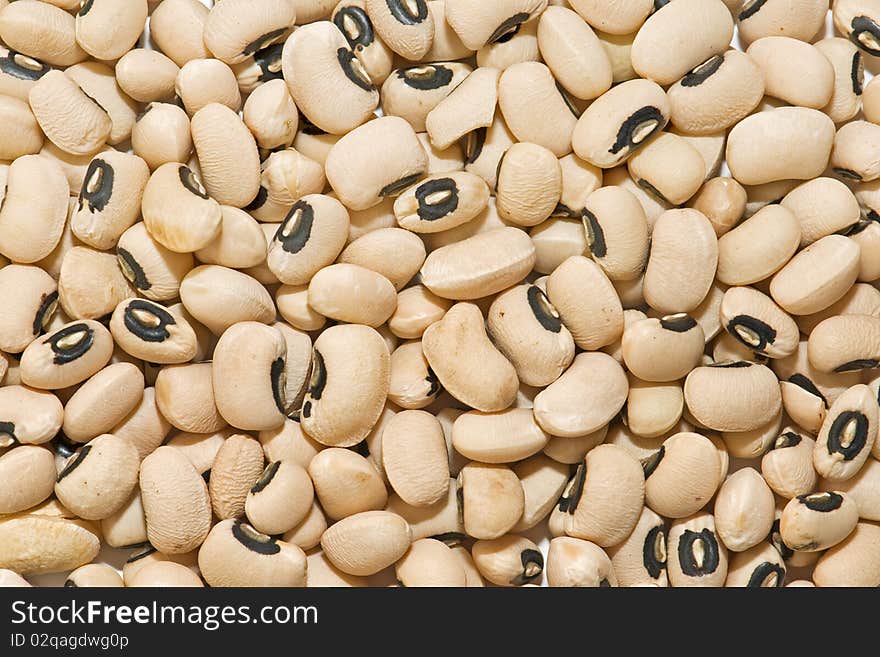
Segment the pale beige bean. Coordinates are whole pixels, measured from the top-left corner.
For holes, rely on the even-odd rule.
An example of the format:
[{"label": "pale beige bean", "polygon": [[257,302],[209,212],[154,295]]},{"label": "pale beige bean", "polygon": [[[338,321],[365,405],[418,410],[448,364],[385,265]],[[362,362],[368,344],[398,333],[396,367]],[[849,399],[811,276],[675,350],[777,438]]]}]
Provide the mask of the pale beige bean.
[{"label": "pale beige bean", "polygon": [[725,582],[725,587],[768,588],[779,588],[783,586],[786,572],[786,568],[782,556],[775,546],[768,543],[762,543],[742,552],[735,552],[731,555],[728,570],[728,576]]},{"label": "pale beige bean", "polygon": [[834,481],[843,481],[851,478],[857,474],[873,450],[877,432],[878,410],[875,396],[867,386],[859,384],[850,388],[836,399],[829,409],[815,443],[813,454],[813,466],[821,477]]},{"label": "pale beige bean", "polygon": [[26,514],[0,519],[0,568],[7,569],[23,575],[69,571],[92,561],[97,556],[101,542],[88,523],[78,522],[58,517]]},{"label": "pale beige bean", "polygon": [[181,67],[175,79],[175,92],[187,113],[191,117],[203,108],[212,103],[223,104],[236,113],[241,109],[242,101],[238,84],[232,69],[219,59],[193,59]]},{"label": "pale beige bean", "polygon": [[860,522],[846,540],[830,549],[821,556],[816,564],[813,574],[813,580],[817,586],[856,587],[875,587],[880,581],[880,571],[877,567],[877,556],[880,552],[880,526],[869,522]]},{"label": "pale beige bean", "polygon": [[241,62],[258,51],[279,41],[293,25],[297,15],[296,3],[273,0],[260,0],[256,3],[245,0],[225,0],[214,5],[205,22],[203,39],[207,48],[218,58],[230,64]]},{"label": "pale beige bean", "polygon": [[138,451],[141,460],[160,445],[171,428],[171,424],[166,420],[159,410],[156,403],[156,392],[154,387],[149,387],[145,389],[139,405],[133,410],[118,424],[109,432],[119,437],[128,438],[135,446]]},{"label": "pale beige bean", "polygon": [[196,433],[207,433],[221,430],[227,424],[217,410],[214,400],[214,394],[211,382],[211,363],[200,363],[198,364],[176,365],[161,368],[155,384],[157,406],[164,417],[174,426],[179,429]]},{"label": "pale beige bean", "polygon": [[288,418],[283,425],[277,428],[259,432],[259,438],[266,460],[271,462],[283,460],[291,460],[307,468],[315,455],[323,449],[321,445],[304,433],[299,422]]},{"label": "pale beige bean", "polygon": [[548,553],[546,570],[548,584],[552,587],[613,587],[618,585],[613,564],[604,550],[593,542],[569,537],[556,537],[551,540]]},{"label": "pale beige bean", "polygon": [[644,462],[645,482],[645,502],[651,509],[665,517],[678,518],[689,516],[703,508],[719,487],[719,458],[714,444],[700,434],[687,432],[676,434],[666,439],[658,452]]},{"label": "pale beige bean", "polygon": [[80,383],[97,372],[108,363],[112,355],[113,345],[112,336],[104,326],[93,320],[83,320],[69,323],[49,334],[31,342],[22,354],[20,361],[20,375],[22,383],[36,388],[47,389],[60,389]]},{"label": "pale beige bean", "polygon": [[835,123],[839,123],[851,120],[857,115],[862,106],[862,100],[864,84],[864,62],[862,54],[856,45],[846,39],[837,37],[830,37],[815,43],[815,47],[831,62],[835,75],[834,85],[831,97],[827,105],[822,109]]},{"label": "pale beige bean", "polygon": [[104,317],[113,311],[120,302],[135,296],[135,292],[118,266],[117,259],[113,254],[83,246],[75,246],[64,255],[59,276],[58,285],[59,300],[62,308],[69,317],[77,319],[83,318],[92,319]]},{"label": "pale beige bean", "polygon": [[537,16],[547,5],[540,0],[507,0],[488,7],[478,7],[464,0],[445,0],[445,14],[446,20],[468,49],[477,50],[490,43],[501,39],[519,26]]},{"label": "pale beige bean", "polygon": [[477,411],[466,412],[456,419],[453,426],[452,441],[456,451],[467,458],[486,463],[509,463],[527,458],[544,448],[550,437],[537,425],[530,409],[515,408],[495,413],[484,413]]},{"label": "pale beige bean", "polygon": [[108,432],[138,406],[143,395],[144,387],[144,378],[140,369],[129,363],[117,363],[108,366],[83,383],[71,397],[65,406],[64,420],[62,428],[66,436],[76,442],[86,442],[99,435]]},{"label": "pale beige bean", "polygon": [[489,67],[480,67],[475,70],[446,97],[435,106],[426,116],[425,127],[432,143],[435,147],[443,149],[463,138],[466,144],[472,144],[473,148],[465,147],[466,162],[478,159],[479,152],[472,158],[467,155],[475,149],[476,140],[487,135],[486,129],[492,127],[498,96],[498,89],[501,70]]},{"label": "pale beige bean", "polygon": [[720,587],[724,585],[728,571],[728,557],[726,548],[717,537],[713,515],[702,512],[690,517],[673,521],[669,529],[667,541],[667,570],[670,584],[674,587]]},{"label": "pale beige bean", "polygon": [[222,334],[225,329],[238,321],[258,321],[268,324],[275,320],[275,310],[272,298],[263,286],[255,279],[238,271],[214,265],[204,265],[191,270],[182,281],[180,289],[181,299],[187,311],[216,335]]},{"label": "pale beige bean", "polygon": [[420,340],[402,344],[391,353],[391,375],[388,393],[389,401],[405,409],[418,409],[426,407],[434,401],[441,390],[440,382],[431,370],[424,355]]},{"label": "pale beige bean", "polygon": [[412,541],[412,533],[406,521],[396,514],[385,511],[369,511],[351,516],[330,526],[321,538],[321,545],[328,560],[343,572],[354,575],[372,575],[391,565],[406,553]]},{"label": "pale beige bean", "polygon": [[204,41],[204,26],[209,14],[208,8],[196,0],[173,0],[161,3],[150,15],[150,28],[151,38],[160,49],[180,67],[190,60],[209,57],[210,55]]},{"label": "pale beige bean", "polygon": [[[401,339],[420,339],[426,328],[442,318],[445,313],[451,306],[451,301],[439,297],[422,285],[415,285],[402,290],[398,294],[396,309],[388,321],[388,328]],[[279,303],[279,313],[281,308]]]},{"label": "pale beige bean", "polygon": [[138,117],[132,129],[131,139],[133,152],[142,157],[153,170],[168,162],[187,163],[192,149],[192,140],[190,132],[190,121],[184,110],[177,105],[155,101],[148,104],[144,110]]},{"label": "pale beige bean", "polygon": [[661,132],[627,161],[631,177],[642,187],[665,202],[674,205],[681,205],[697,192],[705,178],[704,162],[699,152],[683,138],[668,132]]},{"label": "pale beige bean", "polygon": [[406,553],[395,565],[395,573],[400,584],[405,587],[465,587],[467,579],[461,560],[452,552],[451,548],[438,540],[432,539],[420,539],[414,541]]},{"label": "pale beige bean", "polygon": [[[538,46],[545,61],[561,84],[570,94],[582,99],[591,99],[599,96],[610,88],[612,81],[612,72],[611,65],[601,43],[589,25],[578,17],[574,12],[564,7],[549,7],[542,14],[538,24]],[[574,62],[591,62],[591,67],[576,66]]]},{"label": "pale beige bean", "polygon": [[680,421],[684,405],[683,392],[681,386],[675,383],[665,384],[658,384],[643,381],[630,375],[626,409],[626,420],[628,428],[637,435],[647,437],[656,437],[668,434]]},{"label": "pale beige bean", "polygon": [[[71,572],[68,576],[64,583],[65,587],[79,588],[92,587],[124,587],[123,578],[119,575],[115,568],[105,563],[94,563],[82,566]],[[192,572],[187,569],[187,572]]]},{"label": "pale beige bean", "polygon": [[647,507],[644,507],[634,530],[626,540],[608,550],[619,586],[650,585],[665,587],[669,585],[666,570],[667,553],[666,548],[666,530],[663,519]]},{"label": "pale beige bean", "polygon": [[[803,41],[787,36],[766,36],[755,41],[749,46],[746,52],[760,68],[764,77],[766,94],[797,106],[821,109],[830,101],[834,85],[834,70],[827,58],[815,47]],[[811,80],[810,85],[798,85],[797,80],[802,75]]]},{"label": "pale beige bean", "polygon": [[637,0],[623,4],[610,0],[574,0],[571,5],[585,20],[597,29],[612,35],[625,35],[637,32],[656,5],[649,0]]},{"label": "pale beige bean", "polygon": [[34,445],[21,445],[14,447],[0,456],[0,472],[5,483],[0,495],[0,513],[5,514],[16,513],[30,509],[51,496],[57,474],[54,457],[51,451],[43,447]]},{"label": "pale beige bean", "polygon": [[705,343],[703,331],[694,318],[686,314],[677,314],[656,318],[636,319],[626,327],[621,343],[621,354],[623,362],[634,375],[646,381],[657,382],[665,382],[674,381],[685,376],[699,364]]},{"label": "pale beige bean", "polygon": [[518,521],[524,509],[524,495],[522,487],[515,473],[505,465],[470,462],[460,472],[458,478],[459,499],[465,531],[469,536],[479,539],[495,539],[507,533]]},{"label": "pale beige bean", "polygon": [[828,481],[823,479],[819,480],[819,489],[825,491],[838,491],[844,493],[855,502],[859,515],[862,519],[876,521],[878,517],[878,509],[876,491],[880,477],[880,463],[875,459],[868,459],[857,475],[845,481]]},{"label": "pale beige bean", "polygon": [[[761,459],[761,473],[765,481],[775,493],[787,499],[808,493],[814,490],[818,477],[812,466],[812,457],[815,441],[790,427],[777,437],[770,450]],[[842,481],[841,486],[845,485]]]},{"label": "pale beige bean", "polygon": [[354,240],[340,253],[337,262],[358,265],[382,275],[389,280],[398,292],[411,281],[424,263],[426,255],[425,247],[421,239],[407,230],[392,227],[376,229]]},{"label": "pale beige bean", "polygon": [[770,369],[762,365],[742,361],[736,362],[731,361],[696,368],[687,376],[684,388],[685,400],[689,411],[698,422],[711,429],[722,431],[750,431],[765,425],[781,410],[781,397],[776,377]]},{"label": "pale beige bean", "polygon": [[117,83],[124,93],[137,102],[150,103],[156,101],[164,101],[173,97],[175,93],[175,80],[179,71],[178,66],[169,58],[157,51],[140,48],[135,48],[123,54],[117,61],[115,67],[115,74]]},{"label": "pale beige bean", "polygon": [[801,227],[797,216],[785,207],[776,205],[768,205],[734,228],[720,237],[718,241],[718,265],[717,276],[719,281],[728,285],[740,285],[752,283],[765,279],[782,268],[796,252],[801,238]]},{"label": "pale beige bean", "polygon": [[111,134],[112,124],[108,114],[93,100],[69,77],[58,71],[54,70],[41,77],[29,91],[28,98],[31,109],[44,133],[60,150],[76,155],[92,154],[101,149]]},{"label": "pale beige bean", "polygon": [[76,23],[74,17],[60,8],[41,2],[36,4],[6,5],[0,13],[0,38],[10,49],[59,67],[69,66],[85,59],[87,54],[76,41]]}]

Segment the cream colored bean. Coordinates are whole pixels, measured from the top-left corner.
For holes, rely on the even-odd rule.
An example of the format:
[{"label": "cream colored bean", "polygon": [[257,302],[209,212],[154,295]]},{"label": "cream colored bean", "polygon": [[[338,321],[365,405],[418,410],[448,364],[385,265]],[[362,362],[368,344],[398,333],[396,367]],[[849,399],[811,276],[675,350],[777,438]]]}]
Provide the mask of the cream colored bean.
[{"label": "cream colored bean", "polygon": [[683,390],[679,384],[658,384],[643,381],[630,374],[626,410],[626,420],[628,428],[637,435],[647,437],[656,437],[668,434],[679,422],[684,408]]},{"label": "cream colored bean", "polygon": [[70,571],[93,560],[97,555],[100,548],[100,540],[87,523],[73,521],[64,518],[26,514],[0,519],[0,568],[8,569],[23,575]]},{"label": "cream colored bean", "polygon": [[413,410],[404,410],[389,419],[382,436],[382,460],[384,471],[393,489],[406,504],[417,507],[426,507],[446,498],[449,484],[449,466],[443,432],[439,422],[428,412]]},{"label": "cream colored bean", "polygon": [[420,284],[401,290],[398,294],[396,309],[388,321],[388,328],[401,339],[420,339],[426,328],[440,319],[451,306],[450,301],[437,296]]},{"label": "cream colored bean", "polygon": [[595,28],[612,35],[625,35],[637,32],[657,4],[647,0],[637,0],[622,5],[612,0],[574,0],[571,5],[583,18]]},{"label": "cream colored bean", "polygon": [[[467,145],[487,133],[483,131],[493,125],[493,119],[498,98],[498,86],[501,73],[497,68],[481,67],[475,70],[446,97],[429,112],[425,120],[425,127],[432,143],[435,147],[443,149],[463,138]],[[466,162],[477,159],[479,152],[473,158],[468,155],[477,149],[474,142],[473,148],[465,147]]]},{"label": "cream colored bean", "polygon": [[73,16],[62,9],[46,3],[16,5],[12,3],[0,11],[0,39],[11,49],[54,66],[65,67],[86,59],[87,54],[76,41],[76,22]]},{"label": "cream colored bean", "polygon": [[458,478],[459,498],[465,530],[469,536],[479,539],[495,539],[507,533],[518,521],[524,509],[524,493],[519,480],[511,469],[504,465],[469,462],[460,472]]},{"label": "cream colored bean", "polygon": [[551,540],[548,553],[546,570],[549,587],[612,587],[617,585],[614,567],[607,555],[598,545],[589,541],[566,537],[556,537]]},{"label": "cream colored bean", "polygon": [[647,507],[644,507],[634,530],[625,541],[609,549],[608,552],[619,586],[652,585],[663,587],[668,587],[668,579],[666,571],[667,554],[666,547],[666,531],[663,519]]},{"label": "cream colored bean", "polygon": [[241,108],[242,100],[238,84],[232,69],[219,59],[192,59],[181,67],[175,79],[175,92],[187,113],[191,117],[203,108],[212,103],[222,104],[237,113]]},{"label": "cream colored bean", "polygon": [[407,230],[391,227],[376,229],[353,240],[339,255],[337,262],[358,265],[382,275],[390,281],[396,290],[400,290],[414,278],[425,261],[426,254],[423,242]]},{"label": "cream colored bean", "polygon": [[667,540],[667,553],[670,557],[666,564],[670,584],[674,587],[720,587],[724,585],[728,572],[728,563],[727,550],[717,537],[713,515],[703,512],[690,517],[673,521],[669,529]]},{"label": "cream colored bean", "polygon": [[445,16],[447,21],[466,47],[472,50],[477,50],[504,37],[519,26],[537,16],[547,5],[540,0],[507,0],[487,8],[475,6],[465,0],[445,0]]},{"label": "cream colored bean", "polygon": [[83,383],[71,397],[65,406],[64,422],[62,427],[66,436],[76,442],[86,442],[99,435],[108,432],[138,406],[143,395],[144,387],[144,378],[140,369],[129,363],[117,363],[108,366]]},{"label": "cream colored bean", "polygon": [[140,48],[135,48],[123,54],[118,60],[115,67],[115,74],[117,83],[124,93],[137,102],[150,103],[156,101],[164,101],[173,97],[175,93],[175,81],[179,71],[178,66],[169,58],[157,51]]},{"label": "cream colored bean", "polygon": [[426,407],[434,401],[441,390],[440,382],[431,370],[424,355],[420,340],[402,344],[392,352],[390,362],[391,372],[388,395],[390,401],[405,409],[418,409]]},{"label": "cream colored bean", "polygon": [[764,455],[761,461],[761,473],[766,482],[775,493],[787,499],[806,494],[814,490],[818,478],[812,466],[812,457],[815,441],[811,438],[789,427],[775,441],[771,450]]},{"label": "cream colored bean", "polygon": [[257,3],[240,0],[226,0],[215,4],[208,16],[204,26],[204,39],[206,47],[218,58],[229,64],[239,63],[259,50],[268,47],[282,39],[296,19],[296,3],[280,2],[276,0],[261,0]]},{"label": "cream colored bean", "polygon": [[71,572],[68,576],[64,583],[65,588],[106,587],[123,587],[124,585],[122,578],[118,573],[114,567],[104,563],[95,563],[82,566]]},{"label": "cream colored bean", "polygon": [[412,536],[409,526],[405,520],[396,514],[385,511],[370,511],[356,514],[331,525],[321,538],[321,545],[327,559],[335,566],[344,572],[353,575],[372,575],[394,563],[406,553],[412,541]]},{"label": "cream colored bean", "polygon": [[467,580],[462,562],[452,551],[450,547],[438,540],[432,539],[420,539],[414,541],[406,553],[395,565],[395,573],[400,584],[405,587],[465,587]]},{"label": "cream colored bean", "polygon": [[304,467],[308,466],[314,456],[323,449],[321,445],[305,434],[299,422],[288,418],[283,425],[277,428],[259,432],[259,438],[266,460],[271,462],[283,460],[291,460]]},{"label": "cream colored bean", "polygon": [[715,446],[704,436],[694,433],[678,433],[665,440],[659,451],[644,463],[645,479],[645,502],[651,509],[665,517],[678,518],[689,516],[703,508],[716,491],[720,483],[718,479],[719,469],[718,455]]},{"label": "cream colored bean", "polygon": [[0,513],[5,514],[16,513],[30,509],[51,496],[57,474],[53,455],[51,451],[43,447],[35,445],[19,445],[0,455],[0,470],[6,483],[0,495]]},{"label": "cream colored bean", "polygon": [[495,585],[502,586],[522,586],[539,580],[543,571],[544,559],[537,545],[528,539],[511,534],[492,540],[477,541],[472,548],[473,560],[480,574]]},{"label": "cream colored bean", "polygon": [[137,119],[132,129],[131,139],[134,153],[144,159],[153,171],[162,165],[169,162],[186,163],[192,150],[192,143],[189,118],[184,110],[176,105],[156,101],[149,103]]},{"label": "cream colored bean", "polygon": [[813,580],[817,586],[837,586],[874,587],[880,580],[880,571],[877,567],[876,557],[880,552],[880,526],[869,522],[860,522],[846,540],[830,549],[819,558],[813,573]]},{"label": "cream colored bean", "polygon": [[314,489],[308,473],[303,467],[292,461],[283,460],[270,463],[248,493],[245,502],[245,512],[250,523],[256,530],[273,535],[282,534],[292,529],[305,519],[312,507],[314,499]]},{"label": "cream colored bean", "polygon": [[112,356],[113,342],[109,332],[104,326],[93,320],[83,320],[69,323],[50,334],[32,342],[23,352],[20,362],[20,375],[23,383],[36,388],[47,389],[60,389],[82,382],[105,366]]},{"label": "cream colored bean", "polygon": [[781,408],[781,398],[776,377],[770,369],[762,365],[740,361],[723,363],[695,368],[686,378],[684,389],[685,399],[689,411],[697,421],[709,428],[721,431],[749,431],[762,426],[772,419]]},{"label": "cream colored bean", "polygon": [[837,398],[830,408],[817,438],[813,453],[813,465],[818,474],[824,478],[834,481],[844,481],[856,475],[862,467],[873,449],[877,431],[877,421],[878,411],[875,397],[866,385],[855,385]]},{"label": "cream colored bean", "polygon": [[204,27],[209,14],[208,8],[196,0],[172,0],[166,3],[164,1],[150,14],[150,29],[151,37],[157,46],[180,67],[191,60],[210,57],[209,53],[204,41]]},{"label": "cream colored bean", "polygon": [[831,62],[835,75],[834,85],[831,97],[827,105],[822,110],[837,123],[848,121],[854,118],[861,108],[864,83],[864,63],[862,55],[856,45],[844,38],[832,37],[816,42],[815,47]]}]

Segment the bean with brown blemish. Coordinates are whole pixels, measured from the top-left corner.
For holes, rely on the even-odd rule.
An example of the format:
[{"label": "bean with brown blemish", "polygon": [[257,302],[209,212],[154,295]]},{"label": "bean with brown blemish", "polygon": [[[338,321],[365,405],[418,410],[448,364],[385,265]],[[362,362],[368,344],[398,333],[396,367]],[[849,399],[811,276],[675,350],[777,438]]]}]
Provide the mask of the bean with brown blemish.
[{"label": "bean with brown blemish", "polygon": [[617,587],[617,580],[612,562],[603,549],[593,542],[569,537],[556,537],[551,540],[547,558],[546,573],[549,587]]}]

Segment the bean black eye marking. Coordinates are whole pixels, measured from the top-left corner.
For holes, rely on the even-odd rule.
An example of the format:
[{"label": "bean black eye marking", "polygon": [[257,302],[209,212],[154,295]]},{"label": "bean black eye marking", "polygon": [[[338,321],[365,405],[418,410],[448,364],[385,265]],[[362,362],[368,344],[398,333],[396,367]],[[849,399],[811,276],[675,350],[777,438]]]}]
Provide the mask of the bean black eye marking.
[{"label": "bean black eye marking", "polygon": [[666,198],[664,194],[651,183],[648,180],[640,178],[637,182],[638,185],[657,198],[667,204],[674,205]]},{"label": "bean black eye marking", "polygon": [[143,269],[135,259],[130,252],[117,246],[117,260],[124,275],[137,289],[142,291],[149,290],[152,286]]},{"label": "bean black eye marking", "polygon": [[462,150],[465,157],[465,165],[472,164],[480,157],[485,141],[487,133],[487,128],[482,127],[468,133],[461,139],[462,143]]},{"label": "bean black eye marking", "polygon": [[509,581],[513,586],[520,586],[530,583],[539,577],[543,571],[544,563],[543,556],[540,551],[532,549],[526,549],[521,552],[520,558],[522,566],[522,572]]},{"label": "bean black eye marking", "polygon": [[858,173],[852,170],[843,168],[833,168],[834,172],[841,177],[858,182],[861,182],[862,176]]},{"label": "bean black eye marking", "polygon": [[852,31],[850,35],[850,40],[857,46],[863,49],[873,56],[880,56],[880,26],[872,19],[866,16],[857,16],[853,18],[851,23]]},{"label": "bean black eye marking", "polygon": [[861,52],[857,51],[853,56],[852,62],[851,73],[852,86],[854,94],[858,96],[862,95],[863,88],[864,72]]},{"label": "bean black eye marking", "polygon": [[64,468],[58,475],[57,482],[60,482],[81,465],[92,449],[92,445],[86,445],[81,450]]},{"label": "bean black eye marking", "polygon": [[82,209],[86,203],[90,212],[103,211],[112,196],[115,173],[111,165],[103,160],[94,158],[89,165],[84,178],[78,202],[78,209]]},{"label": "bean black eye marking", "polygon": [[825,406],[828,406],[827,401],[824,396],[810,379],[804,375],[799,373],[791,375],[788,379],[788,381],[793,384],[820,398]]},{"label": "bean black eye marking", "polygon": [[661,445],[661,447],[653,454],[645,459],[642,464],[645,479],[649,478],[660,464],[665,455],[665,447]]},{"label": "bean black eye marking", "polygon": [[396,196],[405,189],[413,184],[423,176],[425,172],[418,172],[404,177],[387,185],[380,190],[379,195],[381,197]]},{"label": "bean black eye marking", "polygon": [[0,59],[0,72],[21,80],[35,81],[39,79],[48,72],[52,68],[50,66],[26,55],[17,52],[13,50],[9,50],[7,54]]},{"label": "bean black eye marking", "polygon": [[467,537],[466,535],[458,532],[447,532],[430,536],[430,538],[441,541],[451,548],[463,542]]},{"label": "bean black eye marking", "polygon": [[262,207],[268,199],[268,192],[267,188],[261,185],[255,197],[245,208],[246,211],[252,212]]},{"label": "bean black eye marking", "polygon": [[404,25],[416,25],[424,21],[428,15],[428,9],[425,0],[386,0],[386,4],[388,8],[395,20]]},{"label": "bean black eye marking", "polygon": [[254,56],[254,61],[260,70],[258,81],[265,82],[274,79],[278,79],[282,78],[281,65],[281,56],[283,48],[283,43],[278,43],[258,51]]},{"label": "bean black eye marking", "polygon": [[0,447],[8,447],[17,442],[17,439],[15,435],[15,425],[13,422],[5,421],[0,421]]},{"label": "bean black eye marking", "polygon": [[643,564],[647,572],[653,579],[657,579],[666,567],[666,537],[663,525],[659,525],[650,529],[645,538],[643,545]]},{"label": "bean black eye marking", "polygon": [[[502,40],[504,36],[518,29],[520,25],[529,19],[530,14],[524,12],[520,12],[506,19],[500,24],[496,28],[486,42],[490,44]],[[508,40],[514,36],[515,32],[506,39]]]},{"label": "bean black eye marking", "polygon": [[374,42],[374,33],[372,23],[363,8],[355,6],[346,6],[338,11],[333,18],[334,23],[344,35],[352,49],[365,48]]},{"label": "bean black eye marking", "polygon": [[85,0],[82,5],[78,13],[78,16],[85,16],[91,9],[93,5],[94,0]]},{"label": "bean black eye marking", "polygon": [[753,0],[745,3],[738,17],[738,21],[743,21],[753,16],[763,7],[767,0]]},{"label": "bean black eye marking", "polygon": [[453,71],[447,67],[440,65],[425,65],[399,69],[396,74],[407,86],[417,90],[432,90],[441,88],[449,85],[453,77]]},{"label": "bean black eye marking", "polygon": [[802,442],[802,436],[795,432],[789,431],[783,433],[775,440],[773,448],[776,449],[781,449],[796,446]]},{"label": "bean black eye marking", "polygon": [[696,319],[685,313],[677,313],[677,314],[665,316],[660,319],[660,324],[663,329],[679,333],[685,333],[691,330],[697,326]]},{"label": "bean black eye marking", "polygon": [[619,129],[614,143],[609,150],[610,154],[617,154],[626,149],[631,149],[646,141],[651,136],[666,124],[660,109],[650,106],[645,106],[635,112],[625,120]]},{"label": "bean black eye marking", "polygon": [[39,307],[35,315],[32,327],[33,336],[36,336],[40,334],[53,315],[57,307],[58,299],[58,290],[43,296]]},{"label": "bean black eye marking", "polygon": [[452,213],[458,208],[459,196],[457,184],[452,178],[439,178],[441,179],[430,180],[418,186],[415,191],[415,196],[418,202],[418,207],[417,211],[419,218],[425,221],[433,221],[438,220]]},{"label": "bean black eye marking", "polygon": [[822,493],[817,493],[798,496],[796,500],[811,510],[821,512],[830,512],[840,508],[843,502],[843,497],[837,493],[831,492],[826,492]]},{"label": "bean black eye marking", "polygon": [[149,342],[162,342],[171,337],[167,327],[176,324],[176,321],[171,313],[159,305],[140,299],[134,299],[127,305],[123,314],[123,322],[128,330],[142,340]]},{"label": "bean black eye marking", "polygon": [[843,364],[835,368],[833,372],[841,373],[875,368],[880,365],[880,361],[873,359],[857,359]]},{"label": "bean black eye marking", "polygon": [[243,55],[251,56],[257,52],[266,48],[272,44],[286,32],[286,28],[279,28],[264,34],[245,46],[242,52]]},{"label": "bean black eye marking", "polygon": [[87,325],[83,323],[77,323],[62,329],[56,332],[43,342],[48,343],[55,354],[53,362],[59,366],[73,361],[87,353],[93,344],[94,339],[93,335],[94,331]]},{"label": "bean black eye marking", "polygon": [[593,256],[601,259],[607,255],[607,247],[603,230],[597,218],[592,212],[585,208],[581,213],[582,221],[588,245]]},{"label": "bean black eye marking", "polygon": [[865,446],[867,438],[868,420],[865,415],[857,411],[844,411],[835,418],[829,431],[827,442],[827,449],[829,454],[837,453],[842,455],[845,461],[850,461],[858,455]]},{"label": "bean black eye marking", "polygon": [[732,369],[745,368],[750,367],[753,363],[746,361],[721,361],[723,362],[713,363],[708,365],[708,367],[723,369]]},{"label": "bean black eye marking", "polygon": [[694,69],[682,78],[681,83],[683,87],[695,87],[701,85],[719,70],[724,61],[724,55],[716,55]]},{"label": "bean black eye marking", "polygon": [[433,370],[428,366],[426,380],[429,384],[429,388],[427,393],[427,397],[432,397],[439,393],[441,386],[438,378]]},{"label": "bean black eye marking", "polygon": [[554,333],[561,332],[562,322],[558,312],[552,305],[543,290],[535,285],[530,285],[527,291],[527,300],[532,312],[537,320],[543,328]]},{"label": "bean black eye marking", "polygon": [[208,194],[192,170],[188,166],[182,165],[179,168],[179,178],[184,188],[203,199],[209,199]]},{"label": "bean black eye marking", "polygon": [[284,414],[287,406],[285,398],[286,373],[285,360],[279,356],[272,364],[270,370],[270,377],[273,396],[276,406],[281,413]]},{"label": "bean black eye marking", "polygon": [[262,491],[266,488],[276,475],[280,465],[280,461],[274,461],[265,468],[261,476],[253,486],[250,491],[251,493],[256,494]]},{"label": "bean black eye marking", "polygon": [[697,532],[685,529],[679,541],[678,550],[678,558],[683,573],[689,576],[696,577],[707,575],[713,573],[719,565],[719,549],[717,541],[713,532],[707,528]]},{"label": "bean black eye marking", "polygon": [[778,588],[783,586],[785,574],[785,569],[781,565],[768,562],[763,562],[754,569],[746,586],[748,588],[771,587]]},{"label": "bean black eye marking", "polygon": [[133,563],[146,557],[158,551],[151,545],[147,545],[147,547],[141,552],[135,554],[130,557],[126,561],[126,563]]},{"label": "bean black eye marking", "polygon": [[767,540],[775,547],[784,560],[790,559],[795,552],[782,541],[780,530],[780,521],[778,517],[773,523]]},{"label": "bean black eye marking", "polygon": [[309,241],[315,218],[314,208],[306,201],[300,199],[290,210],[282,223],[279,227],[274,237],[281,245],[283,250],[291,254],[295,254],[302,250]]},{"label": "bean black eye marking", "polygon": [[[309,395],[314,399],[319,400],[326,385],[326,378],[327,376],[323,358],[319,351],[314,350],[311,376],[309,384]],[[308,417],[304,406],[304,416]]]},{"label": "bean black eye marking", "polygon": [[263,555],[272,555],[280,552],[280,547],[277,543],[277,541],[266,535],[258,532],[249,525],[244,524],[240,521],[236,521],[232,527],[232,535],[239,543],[251,551]]},{"label": "bean black eye marking", "polygon": [[759,353],[764,352],[769,345],[773,344],[777,335],[777,331],[764,322],[754,317],[743,315],[738,315],[731,319],[727,325],[727,331],[740,342],[749,348]]},{"label": "bean black eye marking", "polygon": [[353,51],[348,48],[339,48],[337,51],[337,58],[340,66],[345,76],[358,87],[369,92],[376,90],[374,86],[360,63],[356,58]]},{"label": "bean black eye marking", "polygon": [[583,492],[583,487],[585,482],[586,468],[585,463],[580,463],[575,474],[569,482],[559,502],[558,508],[560,512],[566,513],[574,515]]}]

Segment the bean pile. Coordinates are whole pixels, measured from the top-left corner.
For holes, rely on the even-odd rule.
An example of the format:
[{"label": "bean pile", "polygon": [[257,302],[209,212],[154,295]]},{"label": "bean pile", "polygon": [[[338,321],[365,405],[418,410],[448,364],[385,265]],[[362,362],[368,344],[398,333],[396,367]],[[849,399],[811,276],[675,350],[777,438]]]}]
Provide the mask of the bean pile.
[{"label": "bean pile", "polygon": [[[880,0],[227,0],[0,0],[0,585],[28,586],[27,576],[66,572],[69,586],[366,586],[396,581],[405,586],[876,586],[880,581],[880,83],[863,75],[880,58]],[[105,546],[129,550],[121,574],[102,559]],[[823,39],[830,10],[837,36]]]}]

